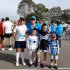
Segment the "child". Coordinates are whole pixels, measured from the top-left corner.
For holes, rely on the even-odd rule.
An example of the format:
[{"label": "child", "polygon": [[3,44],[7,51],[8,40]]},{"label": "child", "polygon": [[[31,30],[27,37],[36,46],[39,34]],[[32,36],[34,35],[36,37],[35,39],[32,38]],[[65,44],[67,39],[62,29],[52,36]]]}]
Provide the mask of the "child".
[{"label": "child", "polygon": [[44,54],[44,60],[43,64],[44,68],[46,65],[46,61],[47,57],[46,59],[48,50],[49,45],[48,40],[49,35],[47,29],[48,31],[46,24],[43,24],[42,29],[43,30],[39,31],[40,37],[40,46],[38,51],[37,52],[37,64],[39,67],[40,63],[40,52],[43,52]]},{"label": "child", "polygon": [[54,63],[54,68],[57,69],[58,69],[57,66],[58,57],[59,51],[59,43],[57,39],[56,41],[56,34],[52,34],[51,37],[51,39],[49,43],[50,43],[49,48],[50,53],[51,57],[51,69],[53,66]]},{"label": "child", "polygon": [[21,51],[22,60],[22,64],[25,65],[27,64],[24,62],[24,50],[26,47],[26,40],[25,36],[27,31],[27,28],[25,24],[25,20],[22,16],[21,18],[20,16],[19,25],[14,28],[14,38],[16,39],[15,43],[16,53],[16,66],[19,66],[19,55]]},{"label": "child", "polygon": [[29,50],[29,58],[30,56],[29,61],[30,65],[33,65],[31,64],[35,63],[36,50],[38,46],[38,37],[36,35],[36,30],[35,27],[32,31],[32,35],[29,36],[27,40],[27,46]]}]

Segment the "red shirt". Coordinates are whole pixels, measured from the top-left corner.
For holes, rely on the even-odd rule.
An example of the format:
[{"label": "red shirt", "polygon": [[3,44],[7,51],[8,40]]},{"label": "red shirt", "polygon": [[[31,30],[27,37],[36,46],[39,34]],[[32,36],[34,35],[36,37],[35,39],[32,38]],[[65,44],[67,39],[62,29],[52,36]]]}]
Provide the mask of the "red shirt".
[{"label": "red shirt", "polygon": [[0,35],[3,35],[3,24],[0,20]]}]

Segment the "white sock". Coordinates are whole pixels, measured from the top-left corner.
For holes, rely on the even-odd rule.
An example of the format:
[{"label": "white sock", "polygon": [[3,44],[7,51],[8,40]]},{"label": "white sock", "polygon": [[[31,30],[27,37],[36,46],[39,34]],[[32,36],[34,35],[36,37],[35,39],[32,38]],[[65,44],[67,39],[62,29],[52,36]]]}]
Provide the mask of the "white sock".
[{"label": "white sock", "polygon": [[55,66],[57,66],[57,63],[55,63]]},{"label": "white sock", "polygon": [[16,52],[16,63],[19,63],[19,56],[20,52]]},{"label": "white sock", "polygon": [[24,52],[21,52],[22,62],[23,64],[24,62]]},{"label": "white sock", "polygon": [[53,66],[53,63],[50,64]]}]

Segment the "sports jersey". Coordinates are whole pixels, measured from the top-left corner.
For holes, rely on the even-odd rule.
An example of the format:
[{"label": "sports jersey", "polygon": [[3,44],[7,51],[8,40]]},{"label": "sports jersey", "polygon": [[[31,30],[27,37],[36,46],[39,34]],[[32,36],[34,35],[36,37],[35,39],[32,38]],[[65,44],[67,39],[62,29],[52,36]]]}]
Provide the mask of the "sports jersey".
[{"label": "sports jersey", "polygon": [[25,36],[27,29],[26,25],[19,25],[21,26],[17,26],[15,27],[13,32],[17,33],[16,34],[16,41],[25,41],[26,40],[26,36]]}]

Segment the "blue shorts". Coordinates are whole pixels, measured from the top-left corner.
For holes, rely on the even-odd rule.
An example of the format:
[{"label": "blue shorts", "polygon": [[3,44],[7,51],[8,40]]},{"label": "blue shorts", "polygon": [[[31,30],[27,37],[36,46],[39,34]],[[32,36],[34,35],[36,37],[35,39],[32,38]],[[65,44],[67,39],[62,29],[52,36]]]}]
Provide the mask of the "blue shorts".
[{"label": "blue shorts", "polygon": [[25,49],[26,47],[26,41],[15,41],[15,46],[14,44],[15,48],[21,48]]},{"label": "blue shorts", "polygon": [[57,55],[58,51],[58,49],[56,49],[52,48],[51,51],[51,55]]}]

